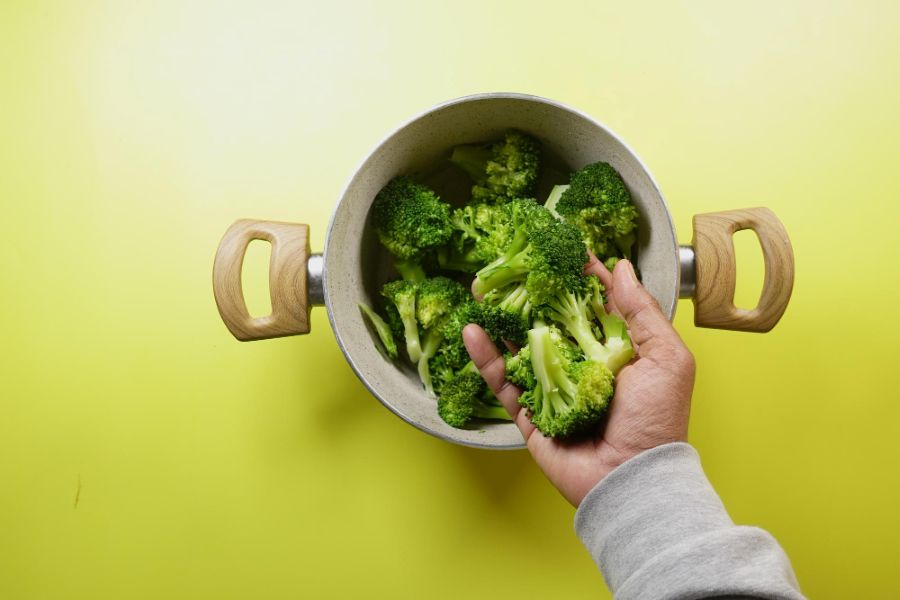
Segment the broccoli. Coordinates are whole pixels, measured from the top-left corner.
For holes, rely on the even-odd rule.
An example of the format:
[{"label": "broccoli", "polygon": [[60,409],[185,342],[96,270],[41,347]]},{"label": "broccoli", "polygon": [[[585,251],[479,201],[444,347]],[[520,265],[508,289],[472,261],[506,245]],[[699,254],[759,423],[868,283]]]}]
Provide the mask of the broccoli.
[{"label": "broccoli", "polygon": [[420,264],[430,251],[447,243],[451,234],[449,205],[441,201],[437,195],[426,186],[416,183],[407,177],[399,176],[391,180],[377,195],[372,207],[373,222],[380,241],[395,257],[397,270],[406,279],[419,282],[426,277]]},{"label": "broccoli", "polygon": [[577,228],[554,218],[547,209],[531,200],[516,200],[510,203],[510,211],[515,232],[511,242],[504,254],[477,272],[473,291],[480,295],[523,281],[532,304],[541,304],[554,290],[578,288],[584,265],[588,258],[584,244]]},{"label": "broccoli", "polygon": [[604,305],[603,286],[596,276],[587,277],[587,284],[589,292],[589,303],[594,316],[600,323],[604,339],[604,346],[606,353],[603,361],[614,375],[625,365],[629,362],[634,355],[634,350],[625,321],[616,315],[607,312]]},{"label": "broccoli", "polygon": [[606,411],[613,394],[613,375],[605,365],[591,360],[584,360],[577,348],[567,341],[556,327],[538,322],[536,327],[528,332],[529,348],[535,383],[534,388],[523,392],[519,399],[520,404],[529,409],[532,423],[545,435],[551,437],[567,437],[593,429]]},{"label": "broccoli", "polygon": [[552,189],[544,205],[551,213],[555,218],[562,219],[561,215],[557,212],[556,207],[563,193],[570,186],[566,185],[555,185]]},{"label": "broccoli", "polygon": [[527,318],[523,317],[522,313],[505,307],[502,303],[498,306],[494,306],[481,302],[481,319],[475,323],[480,325],[494,342],[497,346],[506,340],[518,346],[526,343],[527,332],[529,325]]},{"label": "broccoli", "polygon": [[463,145],[455,147],[450,160],[468,174],[475,182],[472,191],[472,202],[501,203],[516,198],[532,196],[537,182],[540,163],[540,142],[528,135],[515,130],[509,130],[505,135],[503,140],[488,144]]},{"label": "broccoli", "polygon": [[511,420],[509,414],[496,400],[487,388],[486,384],[471,362],[443,386],[438,401],[438,414],[445,422],[454,427],[461,428],[467,426],[474,418]]},{"label": "broccoli", "polygon": [[448,315],[461,302],[470,297],[468,290],[458,282],[443,276],[439,276],[423,280],[418,286],[416,302],[416,317],[422,327],[429,329],[435,326],[440,320]]},{"label": "broccoli", "polygon": [[429,362],[437,353],[444,338],[444,325],[455,308],[467,299],[468,293],[461,284],[445,277],[434,277],[423,281],[418,286],[416,301],[416,319],[418,323],[425,331],[421,346],[421,354],[417,360],[418,372],[421,380],[429,396],[434,394]]},{"label": "broccoli", "polygon": [[526,345],[522,348],[514,355],[510,353],[505,353],[505,364],[506,378],[514,384],[524,391],[533,390],[536,384],[534,373],[531,363],[531,354],[530,347]]},{"label": "broccoli", "polygon": [[[496,289],[489,292],[483,298],[484,303],[495,306],[499,310],[514,316],[524,323],[529,323],[532,308],[531,301],[524,282],[520,282],[500,289]],[[524,331],[520,341],[510,338],[506,338],[518,344],[524,343]],[[529,329],[526,325],[525,330]]]},{"label": "broccoli", "polygon": [[459,304],[447,318],[442,327],[443,342],[429,364],[429,368],[434,377],[434,388],[439,391],[442,384],[448,381],[469,362],[470,358],[462,340],[462,331],[466,325],[473,323],[482,327],[495,344],[500,345],[504,339],[522,345],[526,340],[527,323],[515,315],[484,303],[478,303],[470,298]]},{"label": "broccoli", "polygon": [[[422,353],[418,325],[416,317],[416,300],[418,284],[401,278],[401,280],[389,282],[384,285],[381,293],[392,305],[398,314],[392,317],[390,309],[388,311],[389,321],[397,322],[397,316],[403,327],[403,336],[406,346],[408,356],[412,362],[417,363]],[[396,324],[392,329],[396,330]]]},{"label": "broccoli", "polygon": [[[541,314],[562,326],[565,331],[573,337],[583,353],[590,360],[602,363],[615,373],[633,357],[633,349],[623,323],[617,316],[606,313],[602,295],[603,287],[596,276],[591,275],[583,278],[584,285],[581,291],[560,290],[550,298],[546,304],[541,307]],[[595,332],[594,319],[600,321],[607,343],[602,343]]]},{"label": "broccoli", "polygon": [[[624,320],[606,311],[603,287],[597,277],[582,274],[590,247],[611,270],[620,258],[629,258],[636,235],[637,212],[621,176],[607,163],[594,163],[572,174],[568,185],[555,185],[543,205],[530,198],[535,194],[541,158],[540,142],[521,132],[510,129],[499,141],[455,147],[450,160],[474,180],[469,203],[454,210],[429,188],[401,175],[393,179],[376,195],[370,214],[380,242],[390,252],[402,279],[384,284],[384,319],[363,303],[359,305],[391,360],[397,357],[399,346],[404,346],[429,396],[436,394],[439,417],[454,427],[465,427],[478,418],[510,419],[477,372],[463,343],[462,331],[470,322],[481,326],[498,347],[506,344],[517,353],[504,352],[506,378],[522,390],[519,402],[527,408],[533,423],[547,437],[562,438],[595,428],[612,399],[615,375],[635,354]],[[436,274],[452,271],[475,274],[471,295],[459,281]]]},{"label": "broccoli", "polygon": [[382,343],[388,357],[392,359],[396,359],[398,354],[393,332],[391,326],[386,322],[366,304],[360,302],[358,305],[361,310],[375,329]]},{"label": "broccoli", "polygon": [[608,258],[604,261],[604,265],[611,273],[615,268],[615,266],[622,258],[613,256]]},{"label": "broccoli", "polygon": [[[555,211],[567,221],[577,226],[591,250],[602,258],[617,256],[631,258],[631,250],[635,240],[634,232],[638,215],[628,190],[618,172],[608,163],[598,162],[589,165],[572,174],[569,185],[564,189],[555,205]],[[547,202],[553,199],[553,193]]]},{"label": "broccoli", "polygon": [[438,260],[441,268],[473,273],[501,255],[511,241],[513,231],[509,212],[506,205],[492,205],[481,203],[458,208],[451,213],[450,222],[453,231],[449,243],[438,250]]},{"label": "broccoli", "polygon": [[443,342],[435,356],[431,361],[430,370],[443,382],[447,381],[470,360],[462,339],[462,331],[468,323],[480,323],[482,319],[482,306],[469,297],[465,302],[460,303],[447,318],[442,327]]}]

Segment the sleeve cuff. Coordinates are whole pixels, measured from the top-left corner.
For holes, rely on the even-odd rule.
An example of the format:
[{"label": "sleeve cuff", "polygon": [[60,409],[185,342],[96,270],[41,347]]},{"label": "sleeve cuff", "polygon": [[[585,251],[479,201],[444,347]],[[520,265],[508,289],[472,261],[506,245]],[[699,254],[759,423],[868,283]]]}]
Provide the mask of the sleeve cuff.
[{"label": "sleeve cuff", "polygon": [[704,597],[740,595],[763,598],[801,598],[789,561],[775,540],[768,533],[755,528],[735,526],[702,469],[697,452],[688,443],[670,443],[646,451],[620,465],[587,494],[576,512],[575,527],[578,536],[590,552],[617,600],[633,598]]}]

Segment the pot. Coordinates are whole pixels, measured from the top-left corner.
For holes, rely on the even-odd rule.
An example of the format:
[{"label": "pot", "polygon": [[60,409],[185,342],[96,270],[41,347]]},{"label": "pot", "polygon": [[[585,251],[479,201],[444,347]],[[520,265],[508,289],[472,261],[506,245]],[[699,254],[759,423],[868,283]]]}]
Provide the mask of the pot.
[{"label": "pot", "polygon": [[[696,326],[752,332],[768,332],[778,321],[788,305],[793,283],[793,255],[788,235],[776,216],[764,207],[694,215],[692,244],[679,247],[669,208],[648,169],[621,139],[585,113],[545,98],[511,93],[490,93],[463,97],[435,106],[402,124],[375,147],[352,175],[337,204],[327,230],[323,254],[310,254],[308,225],[240,219],[227,230],[217,251],[213,273],[214,294],[222,320],[237,339],[245,341],[308,333],[310,307],[324,304],[340,348],[362,382],[387,408],[417,428],[451,442],[482,448],[524,448],[524,441],[513,423],[486,423],[475,429],[453,429],[438,417],[434,401],[426,396],[413,366],[388,360],[378,349],[377,338],[361,315],[358,303],[380,306],[379,290],[384,282],[395,276],[389,255],[380,245],[369,222],[369,209],[378,191],[397,174],[416,174],[446,198],[463,197],[469,186],[446,160],[454,145],[491,140],[513,127],[533,135],[543,142],[547,181],[540,182],[537,197],[543,199],[552,184],[567,182],[567,173],[599,159],[608,162],[620,173],[630,191],[639,214],[636,260],[644,284],[671,320],[679,297],[694,299]],[[764,285],[757,308],[748,311],[733,306],[736,273],[732,235],[743,228],[755,231],[762,246],[765,268]],[[270,241],[272,248],[269,280],[272,314],[252,319],[247,311],[241,287],[242,260],[249,243],[255,239]]]}]

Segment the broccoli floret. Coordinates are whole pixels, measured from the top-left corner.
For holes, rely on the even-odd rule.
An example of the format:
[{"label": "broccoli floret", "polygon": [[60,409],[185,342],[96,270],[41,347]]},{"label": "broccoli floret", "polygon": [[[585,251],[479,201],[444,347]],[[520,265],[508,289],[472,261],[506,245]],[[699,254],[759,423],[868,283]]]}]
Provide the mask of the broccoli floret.
[{"label": "broccoli floret", "polygon": [[490,419],[511,420],[509,415],[503,407],[493,399],[482,378],[473,368],[465,368],[443,386],[438,401],[438,414],[445,422],[454,427],[461,428],[466,426],[475,418]]},{"label": "broccoli floret", "polygon": [[604,261],[604,265],[611,273],[615,268],[615,266],[622,258],[613,256],[608,258]]},{"label": "broccoli floret", "polygon": [[531,304],[540,304],[557,289],[579,289],[583,267],[588,257],[579,231],[573,226],[555,219],[546,208],[536,204],[533,200],[517,200],[509,203],[515,234],[504,254],[477,272],[474,290],[476,294],[484,295],[492,291],[524,281]]},{"label": "broccoli floret", "polygon": [[564,190],[554,208],[564,219],[578,227],[591,250],[602,258],[617,256],[631,258],[631,250],[635,240],[634,234],[638,214],[625,184],[618,172],[608,163],[598,162],[589,165],[572,174],[569,185]]},{"label": "broccoli floret", "polygon": [[545,435],[556,438],[567,437],[593,429],[601,419],[613,395],[613,375],[605,365],[591,360],[579,360],[580,354],[574,346],[567,342],[556,327],[540,324],[528,332],[532,367],[536,381],[533,389],[524,392],[519,399],[520,404],[530,410],[532,423]]},{"label": "broccoli floret", "polygon": [[467,364],[471,360],[462,340],[462,331],[466,325],[473,323],[482,327],[495,344],[500,345],[505,339],[517,344],[524,344],[527,324],[516,315],[483,303],[478,303],[469,298],[456,306],[443,323],[442,328],[442,342],[436,353],[430,362],[429,367],[434,379],[434,389],[439,390],[441,385]]},{"label": "broccoli floret", "polygon": [[368,319],[376,331],[388,357],[392,359],[396,359],[398,354],[394,337],[391,326],[385,321],[367,305],[363,303],[359,303],[358,305],[362,312]]},{"label": "broccoli floret", "polygon": [[431,363],[431,370],[435,373],[443,373],[443,380],[447,381],[447,374],[451,375],[463,367],[470,360],[462,339],[462,330],[470,323],[480,323],[482,316],[482,306],[470,298],[458,305],[443,324],[443,342]]},{"label": "broccoli floret", "polygon": [[449,243],[438,250],[438,260],[441,267],[447,269],[473,273],[501,255],[511,241],[513,229],[509,212],[505,204],[495,205],[480,203],[462,207],[453,211],[450,220],[453,231]]},{"label": "broccoli floret", "polygon": [[[603,364],[615,374],[623,366],[633,357],[633,349],[623,321],[614,315],[608,314],[604,309],[603,286],[595,275],[583,277],[584,286],[581,291],[558,290],[540,310],[543,316],[556,322],[574,339],[587,359]],[[606,343],[601,342],[598,336],[600,332],[595,330],[595,319],[599,321],[606,339]]]},{"label": "broccoli floret", "polygon": [[625,365],[629,362],[634,355],[634,350],[625,321],[616,315],[607,312],[605,308],[605,299],[603,295],[604,288],[597,277],[592,276],[587,279],[589,294],[589,304],[594,316],[600,323],[604,340],[603,344],[607,352],[604,362],[609,369],[615,374]]},{"label": "broccoli floret", "polygon": [[385,304],[384,308],[387,323],[395,341],[395,343],[399,342],[405,344],[405,330],[404,325],[397,308],[393,303],[389,302]]},{"label": "broccoli floret", "polygon": [[527,320],[518,312],[504,307],[502,303],[497,307],[482,302],[481,319],[477,322],[498,346],[502,341],[508,341],[519,346],[526,343],[526,336],[529,325]]},{"label": "broccoli floret", "polygon": [[529,327],[532,306],[530,298],[524,282],[520,282],[503,288],[490,291],[483,297],[483,302],[515,317],[525,326],[520,339],[506,338],[518,344],[524,344],[525,332]]},{"label": "broccoli floret", "polygon": [[403,259],[395,258],[394,263],[395,268],[402,278],[415,283],[419,283],[426,279],[426,274],[420,262],[424,257],[411,257],[413,258]]},{"label": "broccoli floret", "polygon": [[416,300],[416,317],[423,328],[431,328],[440,320],[448,315],[455,307],[469,296],[468,290],[458,282],[446,277],[439,276],[423,280],[419,285]]},{"label": "broccoli floret", "polygon": [[517,130],[509,130],[502,140],[488,144],[464,145],[454,148],[450,161],[463,169],[475,182],[472,191],[472,202],[503,203],[515,198],[532,196],[537,182],[540,163],[540,143],[534,138]]},{"label": "broccoli floret", "polygon": [[397,269],[406,280],[421,281],[425,277],[420,265],[430,251],[447,243],[452,231],[450,224],[450,208],[429,188],[402,175],[391,180],[377,195],[372,207],[372,217],[380,242],[395,256]]},{"label": "broccoli floret", "polygon": [[[403,279],[386,283],[382,289],[382,294],[392,305],[403,327],[403,338],[405,342],[408,356],[412,362],[417,363],[422,355],[418,325],[416,317],[416,300],[418,284]],[[388,313],[389,319],[393,319],[389,309]]]},{"label": "broccoli floret", "polygon": [[510,353],[505,353],[505,364],[506,378],[514,384],[524,391],[533,390],[536,384],[534,373],[531,363],[531,354],[530,347],[527,345],[518,350],[520,351],[514,355]]},{"label": "broccoli floret", "polygon": [[437,353],[444,338],[444,328],[445,324],[458,305],[470,298],[466,289],[459,283],[445,277],[434,277],[423,281],[418,286],[416,301],[416,317],[421,329],[425,330],[422,340],[421,355],[418,361],[418,371],[421,380],[428,394],[432,396],[434,392],[429,362]]}]

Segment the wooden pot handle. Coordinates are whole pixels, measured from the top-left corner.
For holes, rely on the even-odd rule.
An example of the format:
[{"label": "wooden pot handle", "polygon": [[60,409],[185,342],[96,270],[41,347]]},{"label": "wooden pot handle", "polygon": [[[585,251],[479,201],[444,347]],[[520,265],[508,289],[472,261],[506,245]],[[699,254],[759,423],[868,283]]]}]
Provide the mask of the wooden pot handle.
[{"label": "wooden pot handle", "polygon": [[[694,298],[694,318],[696,326],[750,332],[767,332],[773,328],[785,311],[791,295],[794,276],[794,262],[791,244],[784,226],[770,209],[760,207],[695,215],[693,219],[696,287]],[[763,251],[765,271],[763,287],[758,305],[750,310],[737,308],[734,304],[736,269],[733,233],[749,228],[757,234]]]},{"label": "wooden pot handle", "polygon": [[[220,315],[228,329],[238,340],[247,341],[302,334],[310,332],[307,286],[307,260],[310,254],[308,225],[268,221],[245,220],[238,220],[227,230],[217,250],[213,271],[213,291]],[[247,309],[242,290],[241,274],[244,257],[249,244],[252,240],[265,240],[271,243],[271,257],[269,273],[269,285],[272,311],[270,315],[252,318]]]}]

